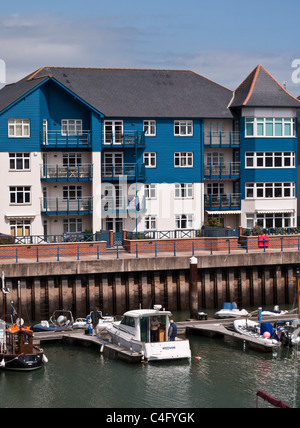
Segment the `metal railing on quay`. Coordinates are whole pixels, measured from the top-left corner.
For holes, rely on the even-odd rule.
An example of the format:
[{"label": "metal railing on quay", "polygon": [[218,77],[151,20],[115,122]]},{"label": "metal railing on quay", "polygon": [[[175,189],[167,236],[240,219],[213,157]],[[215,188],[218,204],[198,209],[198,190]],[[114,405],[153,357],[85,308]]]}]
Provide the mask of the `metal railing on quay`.
[{"label": "metal railing on quay", "polygon": [[110,249],[104,247],[95,243],[83,248],[79,245],[65,246],[56,246],[49,248],[45,246],[32,247],[28,246],[19,246],[7,248],[3,247],[0,251],[0,262],[10,260],[16,263],[26,260],[30,260],[38,263],[44,261],[49,262],[54,261],[75,260],[79,261],[88,259],[92,260],[111,259],[118,259],[121,257],[128,257],[139,258],[176,257],[184,254],[188,256],[202,255],[237,254],[259,253],[293,251],[300,251],[300,237],[294,237],[293,242],[285,241],[283,236],[276,240],[270,241],[266,239],[255,242],[250,242],[246,241],[243,245],[238,244],[237,240],[233,238],[229,239],[207,240],[205,241],[173,242],[163,241],[150,243],[148,242],[135,243],[127,246],[116,246]]}]

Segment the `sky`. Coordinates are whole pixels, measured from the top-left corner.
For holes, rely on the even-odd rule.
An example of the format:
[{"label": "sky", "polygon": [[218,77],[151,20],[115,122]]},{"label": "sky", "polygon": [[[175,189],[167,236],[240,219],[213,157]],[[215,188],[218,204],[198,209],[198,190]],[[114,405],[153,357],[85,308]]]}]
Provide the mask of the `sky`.
[{"label": "sky", "polygon": [[279,83],[286,83],[287,90],[294,96],[300,96],[300,46],[298,34],[300,30],[299,20],[300,8],[300,0],[252,0],[248,2],[239,0],[185,0],[153,0],[149,2],[142,0],[54,0],[48,1],[18,0],[10,1],[2,0],[0,12],[0,60],[6,64],[6,82],[11,83],[22,78],[43,66],[103,67],[134,68],[189,69],[233,90],[243,81],[258,64],[262,64]]}]

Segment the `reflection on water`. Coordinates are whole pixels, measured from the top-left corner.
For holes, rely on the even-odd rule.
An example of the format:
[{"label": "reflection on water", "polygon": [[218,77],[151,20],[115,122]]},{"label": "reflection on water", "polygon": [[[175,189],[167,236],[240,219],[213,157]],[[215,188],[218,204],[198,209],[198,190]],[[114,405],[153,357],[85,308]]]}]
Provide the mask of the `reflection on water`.
[{"label": "reflection on water", "polygon": [[[272,354],[263,354],[252,351],[243,346],[241,342],[230,339],[211,339],[193,335],[189,336],[193,357],[191,361],[155,363],[149,364],[129,364],[102,356],[96,348],[86,348],[62,344],[48,344],[43,347],[50,362],[43,369],[30,373],[0,372],[0,408],[8,407],[89,408],[247,408],[255,407],[256,392],[260,389],[291,405],[299,407],[300,401],[298,375],[300,358],[295,349],[284,349]],[[265,407],[264,403],[260,401],[260,406]]]}]

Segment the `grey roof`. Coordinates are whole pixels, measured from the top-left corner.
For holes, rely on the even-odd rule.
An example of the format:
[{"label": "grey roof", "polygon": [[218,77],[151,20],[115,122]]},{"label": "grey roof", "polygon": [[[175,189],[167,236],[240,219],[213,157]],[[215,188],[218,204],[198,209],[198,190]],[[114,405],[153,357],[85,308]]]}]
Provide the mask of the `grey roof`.
[{"label": "grey roof", "polygon": [[231,108],[242,107],[285,107],[300,108],[300,101],[293,97],[260,65],[258,65],[235,91],[234,98],[230,106]]},{"label": "grey roof", "polygon": [[33,75],[3,89],[0,93],[0,111],[23,94],[42,82],[47,76],[56,80],[92,107],[107,117],[142,117],[205,118],[231,118],[232,116],[228,106],[233,96],[233,92],[191,71],[176,70],[124,69],[84,68],[45,67],[37,71]]}]

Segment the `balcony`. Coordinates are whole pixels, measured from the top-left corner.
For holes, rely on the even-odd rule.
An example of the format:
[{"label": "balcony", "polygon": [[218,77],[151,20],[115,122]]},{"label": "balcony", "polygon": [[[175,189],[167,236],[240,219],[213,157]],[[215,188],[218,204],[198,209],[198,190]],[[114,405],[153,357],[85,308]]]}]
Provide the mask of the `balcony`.
[{"label": "balcony", "polygon": [[146,207],[146,199],[144,196],[140,198],[138,197],[115,197],[107,196],[102,199],[102,216],[114,214],[129,214],[134,215],[139,213],[143,213],[147,212]]},{"label": "balcony", "polygon": [[115,148],[145,148],[145,137],[144,132],[132,131],[126,131],[122,133],[120,132],[115,132],[115,133],[105,131],[102,136],[102,147]]},{"label": "balcony", "polygon": [[41,198],[41,215],[75,215],[92,214],[93,210],[93,197],[85,197],[87,198],[70,199],[70,198],[66,199],[60,198]]},{"label": "balcony", "polygon": [[106,164],[102,165],[102,181],[116,181],[125,176],[128,181],[141,181],[145,180],[145,164],[125,163],[127,164]]},{"label": "balcony", "polygon": [[204,174],[205,178],[214,179],[219,179],[223,178],[232,179],[238,179],[240,176],[240,163],[234,162],[230,162],[232,163],[223,163],[218,165],[206,164],[204,167]]},{"label": "balcony", "polygon": [[93,165],[89,164],[84,164],[75,166],[71,166],[67,165],[68,166],[57,164],[59,165],[41,165],[40,170],[41,181],[48,181],[52,182],[65,181],[92,181],[93,175]]},{"label": "balcony", "polygon": [[81,131],[80,133],[64,134],[60,131],[48,131],[47,133],[41,132],[41,145],[43,149],[61,149],[68,148],[73,149],[77,148],[84,149],[88,149],[92,147],[92,132],[88,130],[89,131]]},{"label": "balcony", "polygon": [[204,205],[206,210],[214,210],[218,211],[227,210],[239,210],[241,207],[241,201],[240,199],[241,195],[239,194],[225,194],[221,195],[205,195],[204,198]]},{"label": "balcony", "polygon": [[204,140],[204,144],[205,146],[214,147],[238,147],[240,146],[240,142],[239,133],[237,132],[205,132]]}]

